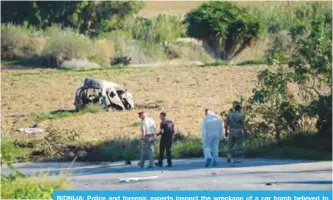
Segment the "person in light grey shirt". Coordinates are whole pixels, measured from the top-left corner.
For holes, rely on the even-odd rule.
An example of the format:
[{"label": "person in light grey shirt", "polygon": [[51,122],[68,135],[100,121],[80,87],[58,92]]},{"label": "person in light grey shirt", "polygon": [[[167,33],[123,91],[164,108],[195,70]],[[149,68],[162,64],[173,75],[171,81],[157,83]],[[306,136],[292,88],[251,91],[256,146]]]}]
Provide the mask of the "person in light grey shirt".
[{"label": "person in light grey shirt", "polygon": [[139,112],[138,115],[139,117],[142,121],[140,127],[141,134],[142,140],[142,146],[140,160],[139,165],[140,167],[144,167],[145,159],[146,161],[146,157],[148,154],[149,162],[148,168],[152,168],[154,164],[154,143],[156,132],[156,125],[155,121],[151,118],[147,117],[147,114],[144,112]]}]

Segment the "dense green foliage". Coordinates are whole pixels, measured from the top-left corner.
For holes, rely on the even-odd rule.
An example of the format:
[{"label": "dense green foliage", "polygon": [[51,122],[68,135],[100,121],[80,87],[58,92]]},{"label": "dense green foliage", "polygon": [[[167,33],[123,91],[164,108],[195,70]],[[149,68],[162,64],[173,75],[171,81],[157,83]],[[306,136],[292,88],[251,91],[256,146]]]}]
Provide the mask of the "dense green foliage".
[{"label": "dense green foliage", "polygon": [[[299,116],[297,115],[297,111],[293,103],[293,97],[291,93],[288,88],[288,83],[291,79],[291,72],[287,69],[281,66],[280,66],[277,72],[274,72],[270,70],[265,70],[258,75],[258,79],[259,83],[257,88],[253,96],[250,101],[252,104],[256,104],[251,108],[257,116],[259,114],[264,121],[263,122],[267,123],[268,132],[273,132],[269,130],[273,129],[277,138],[280,139],[281,131],[295,131],[297,126],[297,121],[299,120]],[[255,107],[257,103],[259,106]],[[252,116],[253,119],[256,116]]]},{"label": "dense green foliage", "polygon": [[13,172],[8,175],[1,174],[1,198],[4,199],[48,199],[52,198],[53,190],[62,190],[67,188],[67,180],[63,178],[59,180],[55,180],[51,181],[46,179],[42,179],[39,177],[27,177],[11,165],[16,159],[20,155],[22,155],[22,151],[15,146],[14,142],[4,138],[1,138],[1,165],[6,165]]},{"label": "dense green foliage", "polygon": [[284,30],[288,30],[293,27],[300,25],[310,27],[312,20],[320,19],[331,13],[332,3],[327,1],[325,2],[291,2],[279,2],[264,2],[259,6],[249,6],[248,12],[259,17],[262,22],[265,29],[266,33],[277,33]]},{"label": "dense green foliage", "polygon": [[150,19],[138,18],[134,21],[132,25],[127,28],[129,28],[134,39],[143,41],[163,44],[166,42],[171,42],[179,38],[185,36],[186,28],[179,17],[174,16],[162,15],[158,15],[157,17],[151,20]]},{"label": "dense green foliage", "polygon": [[[253,95],[245,104],[246,110],[250,119],[262,119],[261,123],[255,123],[255,131],[274,133],[277,139],[280,139],[280,134],[283,132],[290,134],[296,133],[305,128],[303,123],[305,118],[316,119],[318,132],[322,135],[332,137],[332,93],[331,89],[332,79],[332,31],[331,33],[332,26],[331,17],[327,17],[320,20],[312,20],[310,29],[303,26],[291,28],[290,33],[295,44],[291,55],[287,55],[282,52],[267,57],[267,63],[272,66],[278,65],[277,70],[267,69],[261,72],[258,76],[258,86]],[[299,90],[298,95],[303,101],[296,101],[296,97],[292,93],[288,84],[297,84]],[[290,68],[281,65],[287,61]]]},{"label": "dense green foliage", "polygon": [[234,56],[241,50],[251,43],[251,41],[258,37],[260,30],[260,22],[255,17],[248,13],[246,9],[229,2],[223,2],[218,1],[214,2],[204,3],[199,7],[189,12],[185,17],[185,21],[188,25],[188,35],[206,41],[209,47],[213,49],[216,57],[226,60],[230,60]]},{"label": "dense green foliage", "polygon": [[[247,157],[258,157],[291,158],[295,158],[317,160],[330,160],[332,155],[331,141],[310,132],[303,132],[294,136],[281,135],[281,139],[277,142],[275,139],[268,135],[253,135],[245,140],[244,145],[244,152]],[[117,137],[110,140],[95,144],[86,143],[84,144],[71,145],[71,148],[76,149],[84,149],[87,153],[85,156],[77,157],[77,161],[112,161],[137,160],[140,156],[141,143],[139,138]],[[201,140],[200,137],[186,136],[179,132],[175,134],[174,139],[172,153],[174,158],[187,158],[199,157],[203,156]],[[222,139],[219,152],[221,156],[227,156],[227,139]],[[69,161],[74,158],[67,156],[60,157],[65,161]],[[159,146],[155,145],[155,155],[157,158],[159,151]],[[45,159],[49,160],[51,158],[59,159],[59,157],[49,157],[41,156],[41,160]],[[44,146],[45,150],[47,151],[48,146]],[[160,143],[156,141],[156,144]]]},{"label": "dense green foliage", "polygon": [[[303,98],[311,100],[309,105],[305,107],[305,113],[311,117],[318,117],[317,126],[319,133],[332,137],[332,45],[332,16],[326,16],[326,18],[312,21],[310,30],[296,31],[292,30],[293,41],[297,44],[294,53],[293,53],[289,62],[289,67],[295,70],[294,81],[301,85],[304,92]],[[298,26],[296,30],[300,29]]]},{"label": "dense green foliage", "polygon": [[38,1],[20,2],[19,6],[17,2],[5,1],[1,1],[2,13],[2,23],[7,23],[22,24],[26,22],[30,25],[43,29],[54,24],[59,24],[64,27],[70,27],[78,30],[82,33],[97,33],[114,30],[122,25],[118,22],[122,20],[126,17],[137,13],[143,6],[143,2],[138,2],[130,1],[132,2],[110,1],[63,1]]}]

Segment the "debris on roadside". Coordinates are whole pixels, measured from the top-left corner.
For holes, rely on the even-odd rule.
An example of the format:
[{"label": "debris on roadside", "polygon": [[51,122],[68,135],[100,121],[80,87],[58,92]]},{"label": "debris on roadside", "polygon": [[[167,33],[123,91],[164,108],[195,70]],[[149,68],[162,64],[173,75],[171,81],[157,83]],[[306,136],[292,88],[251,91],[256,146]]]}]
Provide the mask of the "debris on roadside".
[{"label": "debris on roadside", "polygon": [[38,133],[42,133],[44,131],[40,128],[21,128],[17,130],[21,132],[23,133],[30,134]]},{"label": "debris on roadside", "polygon": [[134,182],[139,181],[148,180],[152,179],[156,179],[160,176],[151,176],[149,177],[142,177],[128,178],[120,179],[119,183],[126,183],[136,181]]}]

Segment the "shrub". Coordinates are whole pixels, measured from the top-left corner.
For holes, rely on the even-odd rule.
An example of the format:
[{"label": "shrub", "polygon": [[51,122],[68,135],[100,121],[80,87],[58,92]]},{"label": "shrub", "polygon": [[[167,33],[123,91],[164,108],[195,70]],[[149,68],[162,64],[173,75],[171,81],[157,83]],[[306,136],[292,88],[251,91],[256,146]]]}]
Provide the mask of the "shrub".
[{"label": "shrub", "polygon": [[281,32],[273,33],[271,35],[271,39],[268,45],[268,49],[266,50],[265,57],[271,56],[269,57],[274,57],[280,54],[284,54],[289,55],[291,54],[293,50],[295,45],[293,45],[292,40],[292,39],[288,33],[287,31],[279,31]]},{"label": "shrub", "polygon": [[173,16],[164,15],[160,15],[153,21],[152,34],[153,42],[163,44],[166,42],[171,42],[181,37],[185,36],[186,31],[186,27],[185,26],[182,22],[179,17]]},{"label": "shrub", "polygon": [[103,36],[109,39],[109,40],[114,41],[114,48],[115,54],[120,55],[124,55],[127,47],[129,44],[130,43],[133,41],[131,32],[123,30],[116,30],[118,31],[113,31],[105,36]]},{"label": "shrub", "polygon": [[10,164],[15,162],[16,161],[16,157],[21,154],[22,156],[22,152],[21,149],[16,148],[13,142],[13,141],[3,138],[1,140],[1,164],[8,163]]},{"label": "shrub", "polygon": [[44,38],[31,30],[23,26],[5,25],[1,25],[1,59],[5,60],[24,59],[30,59],[38,56],[41,52],[44,45]]},{"label": "shrub", "polygon": [[216,1],[216,2],[203,3],[200,7],[189,12],[185,17],[185,21],[188,25],[188,35],[196,38],[201,39],[205,42],[206,46],[213,54],[217,58],[221,58],[225,60],[230,60],[239,53],[247,46],[257,38],[261,30],[260,21],[254,17],[254,15],[249,14],[246,9],[240,7],[233,3]]},{"label": "shrub", "polygon": [[141,142],[139,138],[135,138],[131,139],[126,137],[118,137],[111,140],[113,141],[104,142],[93,147],[86,157],[80,159],[87,161],[112,161],[127,160],[131,160],[138,159],[140,154],[141,148],[140,150],[141,144]]},{"label": "shrub", "polygon": [[240,66],[245,65],[261,65],[266,64],[265,60],[263,59],[258,59],[254,60],[248,60],[238,63],[236,64],[238,65],[242,65]]},{"label": "shrub", "polygon": [[105,66],[109,66],[110,64],[110,57],[112,57],[115,53],[115,44],[112,40],[108,39],[97,39],[93,41],[93,47],[92,51],[88,57],[88,60],[99,64],[100,65]]},{"label": "shrub", "polygon": [[152,43],[148,43],[139,41],[132,41],[132,42],[128,44],[128,45],[124,51],[123,55],[127,56],[131,58],[131,63],[134,64],[143,64],[152,63],[166,59],[166,57],[164,49],[161,45]]},{"label": "shrub", "polygon": [[88,58],[91,54],[94,48],[92,41],[88,38],[82,35],[76,33],[70,30],[71,29],[62,30],[56,27],[51,27],[46,30],[45,34],[47,38],[45,48],[43,52],[43,60],[45,64],[61,66],[63,62],[75,59],[83,59]]},{"label": "shrub", "polygon": [[301,24],[301,25],[310,26],[310,22],[315,19],[319,19],[325,16],[326,14],[331,13],[331,2],[299,2],[295,3],[285,2],[264,2],[259,6],[255,6],[247,8],[250,13],[259,17],[263,23],[267,33],[277,33],[281,31],[286,30]]},{"label": "shrub", "polygon": [[201,142],[200,138],[188,138],[187,136],[186,140],[177,142],[173,145],[173,156],[177,158],[200,157],[203,155]]},{"label": "shrub", "polygon": [[54,180],[50,181],[45,179],[41,179],[38,177],[27,177],[16,169],[11,165],[17,155],[22,155],[21,149],[16,148],[14,143],[12,141],[5,139],[1,139],[1,153],[2,151],[1,160],[1,165],[6,164],[12,172],[8,175],[1,174],[1,199],[39,199],[52,198],[53,190],[59,190],[68,188],[68,181],[64,178],[58,180]]},{"label": "shrub", "polygon": [[324,18],[311,21],[311,26],[308,30],[303,27],[294,27],[291,31],[293,42],[298,44],[293,52],[288,64],[291,68],[295,70],[295,74],[292,81],[294,81],[298,83],[304,93],[303,98],[311,101],[307,107],[307,112],[304,113],[310,116],[318,118],[317,124],[318,132],[331,138],[332,138],[332,74],[332,15],[330,14]]},{"label": "shrub", "polygon": [[[109,39],[98,39],[92,40],[86,36],[77,33],[70,29],[61,29],[55,26],[45,29],[44,33],[47,38],[47,44],[43,52],[44,60],[48,64],[61,66],[68,67],[90,67],[97,66],[95,63],[99,65],[108,66],[110,63],[110,58],[115,52],[115,45],[113,41]],[[69,65],[73,64],[73,66]]]},{"label": "shrub", "polygon": [[173,137],[174,141],[174,142],[183,141],[187,138],[186,137],[182,132],[176,132]]},{"label": "shrub", "polygon": [[92,113],[96,113],[104,111],[103,110],[103,109],[102,105],[98,104],[88,104],[84,109],[82,112]]},{"label": "shrub", "polygon": [[7,179],[2,176],[1,191],[1,198],[4,199],[51,199],[53,195],[53,190],[63,190],[68,188],[68,184],[67,180],[63,178],[59,180],[47,180],[46,178],[42,179],[39,177],[29,177],[27,178],[23,177],[19,177],[12,179]]},{"label": "shrub", "polygon": [[129,31],[131,34],[133,39],[145,41],[150,42],[154,41],[153,40],[152,32],[153,28],[153,20],[144,18],[137,17],[137,18],[131,20],[125,28],[125,30]]},{"label": "shrub", "polygon": [[202,45],[202,43],[195,41],[188,41],[177,40],[177,41],[170,44],[171,45],[166,46],[166,52],[170,59],[171,58],[179,58],[188,61],[198,61],[209,62],[213,60],[213,59],[207,52]]},{"label": "shrub", "polygon": [[251,137],[244,142],[244,152],[247,157],[264,157],[287,158],[298,159],[321,160],[332,160],[332,148],[331,141],[316,135],[312,133],[301,132],[291,137],[286,137],[282,138],[279,142],[275,141],[273,138],[260,136],[261,137]]},{"label": "shrub", "polygon": [[130,64],[131,58],[126,56],[121,56],[117,55],[111,58],[111,65],[128,65]]},{"label": "shrub", "polygon": [[186,35],[186,26],[184,25],[179,17],[167,15],[159,15],[153,19],[137,18],[133,21],[128,23],[126,30],[130,30],[131,33],[134,39],[144,41],[151,43],[155,43],[162,44],[172,42],[177,39]]},{"label": "shrub", "polygon": [[115,49],[116,55],[121,56],[126,56],[131,58],[131,63],[134,64],[142,64],[151,63],[162,60],[166,59],[166,57],[163,46],[160,45],[152,42],[141,40],[143,41],[139,40],[132,39],[132,35],[131,31],[127,30],[118,30],[110,33],[107,37],[113,41],[115,41]]}]

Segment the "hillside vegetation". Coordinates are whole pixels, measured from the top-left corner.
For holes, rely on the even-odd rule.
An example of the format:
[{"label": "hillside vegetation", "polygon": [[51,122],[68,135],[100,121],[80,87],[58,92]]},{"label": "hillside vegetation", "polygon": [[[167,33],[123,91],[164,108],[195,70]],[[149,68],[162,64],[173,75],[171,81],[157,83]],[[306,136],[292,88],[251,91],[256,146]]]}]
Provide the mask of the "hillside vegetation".
[{"label": "hillside vegetation", "polygon": [[[92,68],[110,66],[112,58],[118,55],[132,57],[132,64],[143,64],[161,62],[175,59],[185,61],[200,61],[204,63],[209,63],[216,59],[224,59],[233,64],[251,63],[262,64],[267,50],[278,44],[284,48],[290,43],[291,38],[287,34],[289,29],[297,25],[309,26],[311,20],[323,17],[330,12],[331,2],[314,2],[310,3],[294,2],[241,2],[208,4],[216,9],[220,9],[219,13],[224,13],[223,9],[232,10],[227,7],[234,6],[232,17],[219,27],[220,38],[212,39],[210,35],[200,34],[196,30],[210,30],[199,26],[199,22],[182,21],[187,14],[189,20],[191,9],[198,8],[201,13],[200,2],[99,2],[25,2],[23,7],[29,11],[29,15],[13,14],[16,8],[15,2],[2,2],[3,11],[2,18],[2,60],[19,60],[15,64],[48,67]],[[218,16],[214,14],[209,17],[217,21],[211,21],[213,27],[222,15]],[[199,39],[185,40],[179,39],[193,36]],[[252,21],[258,27],[250,30]],[[241,20],[233,25],[230,21]],[[75,9],[75,15],[70,15],[71,11]],[[218,44],[217,39],[221,40],[223,44]],[[229,31],[224,30],[228,25]],[[232,39],[236,34],[238,38]],[[152,14],[159,11],[158,15]],[[246,24],[242,29],[242,23]],[[240,32],[236,33],[237,28]]]}]

